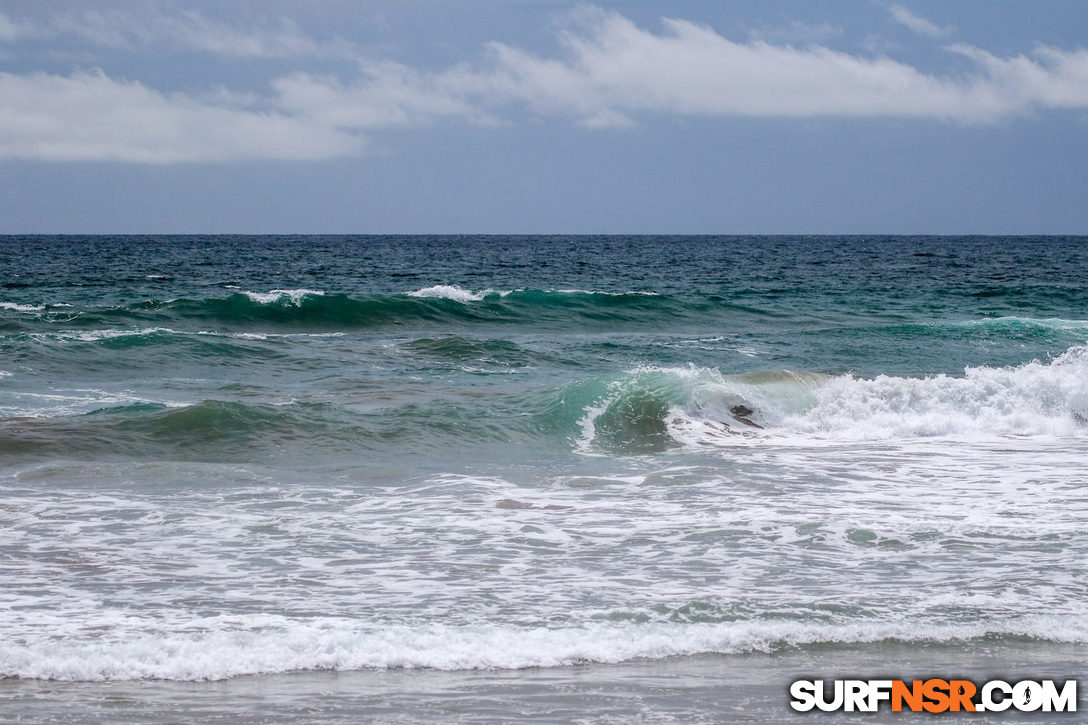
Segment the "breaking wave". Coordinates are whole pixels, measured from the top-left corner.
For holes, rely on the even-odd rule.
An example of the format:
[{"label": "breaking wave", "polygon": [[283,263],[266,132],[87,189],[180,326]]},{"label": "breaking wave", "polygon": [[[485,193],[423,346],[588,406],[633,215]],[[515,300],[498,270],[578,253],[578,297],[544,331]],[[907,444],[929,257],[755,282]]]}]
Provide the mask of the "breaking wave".
[{"label": "breaking wave", "polygon": [[[639,367],[618,375],[585,377],[565,384],[451,398],[423,396],[391,405],[359,409],[322,402],[261,403],[215,400],[183,405],[80,392],[70,400],[51,394],[42,412],[0,408],[0,442],[8,451],[40,455],[61,455],[73,452],[231,460],[293,442],[325,450],[355,451],[401,445],[406,452],[429,453],[432,446],[506,443],[572,447],[581,453],[634,455],[711,446],[755,446],[784,441],[866,441],[940,437],[1083,436],[1088,428],[1088,346],[1076,346],[1049,362],[1036,361],[1011,367],[968,367],[962,376],[903,377],[880,375],[873,378],[783,370],[727,375],[705,367]],[[506,341],[451,337],[415,339],[400,348],[426,364],[469,361],[502,367],[534,365],[549,356]],[[133,336],[105,339],[110,343],[140,338]],[[196,339],[221,339],[197,334]],[[143,335],[165,334],[151,329]]]},{"label": "breaking wave", "polygon": [[640,658],[653,659],[687,655],[768,652],[813,645],[870,643],[883,641],[954,642],[1006,636],[1079,643],[1088,641],[1083,622],[1070,617],[1038,616],[976,624],[862,621],[834,624],[793,621],[746,621],[710,624],[612,623],[559,628],[492,625],[458,626],[437,624],[375,628],[340,620],[291,621],[278,616],[256,615],[249,617],[224,617],[195,621],[175,632],[132,632],[126,637],[40,639],[21,637],[19,642],[0,643],[0,677],[87,681],[157,679],[191,681],[224,679],[236,676],[310,670],[339,670],[426,668],[442,670],[519,669],[589,663],[616,663]]},{"label": "breaking wave", "polygon": [[1053,360],[1006,367],[968,367],[962,376],[940,375],[918,378],[881,375],[870,379],[849,375],[829,376],[806,372],[782,371],[727,376],[707,368],[638,368],[609,384],[607,392],[585,409],[579,443],[583,450],[630,453],[663,451],[671,447],[750,444],[770,436],[831,440],[887,440],[949,436],[1067,436],[1084,434],[1088,419],[1088,346],[1075,346]]},{"label": "breaking wave", "polygon": [[238,291],[227,296],[143,301],[115,307],[75,308],[57,305],[40,306],[2,303],[0,309],[18,314],[3,321],[4,329],[23,330],[31,323],[87,327],[115,326],[158,327],[214,323],[225,327],[288,326],[299,328],[383,328],[415,323],[462,324],[478,322],[517,323],[558,322],[597,320],[604,322],[656,322],[692,314],[713,307],[730,309],[723,299],[713,302],[691,302],[645,292],[601,292],[577,290],[539,290],[533,289],[469,291],[456,286],[440,285],[399,294],[347,295],[309,289],[274,289],[268,292]]}]

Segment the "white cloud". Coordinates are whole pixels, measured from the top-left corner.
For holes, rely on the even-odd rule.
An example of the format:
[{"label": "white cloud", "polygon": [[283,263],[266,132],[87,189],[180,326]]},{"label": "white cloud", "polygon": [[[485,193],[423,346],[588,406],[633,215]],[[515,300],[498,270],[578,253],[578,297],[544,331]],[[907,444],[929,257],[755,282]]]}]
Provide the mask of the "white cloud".
[{"label": "white cloud", "polygon": [[939,38],[948,37],[952,32],[950,28],[939,26],[926,19],[915,14],[901,5],[894,4],[889,6],[888,10],[894,20],[916,33],[933,38]]},{"label": "white cloud", "polygon": [[114,161],[156,163],[216,161],[244,159],[315,160],[355,155],[361,152],[362,141],[352,134],[302,118],[208,104],[190,96],[178,94],[164,95],[137,83],[115,81],[99,71],[66,77],[39,73],[27,75],[0,74],[0,158],[76,161]]},{"label": "white cloud", "polygon": [[567,60],[543,59],[502,44],[493,45],[499,70],[512,94],[522,96],[537,112],[567,112],[580,117],[594,117],[604,112],[624,115],[646,111],[693,115],[806,116],[816,115],[931,115],[951,105],[945,97],[956,93],[949,84],[927,77],[911,67],[885,58],[859,58],[817,47],[802,50],[758,41],[746,44],[728,40],[709,28],[680,20],[664,20],[665,32],[659,35],[643,30],[621,16],[602,16],[588,34],[566,34]]},{"label": "white cloud", "polygon": [[967,77],[933,76],[889,57],[853,55],[818,46],[801,49],[758,41],[741,43],[729,40],[708,27],[680,20],[664,20],[664,32],[656,35],[613,13],[597,13],[577,32],[564,33],[563,42],[567,52],[564,58],[543,58],[503,44],[493,44],[494,65],[490,72],[492,94],[526,102],[537,113],[565,113],[592,124],[605,117],[624,123],[644,112],[685,115],[793,117],[810,116],[878,117],[885,116],[929,118],[981,123],[1051,105],[1057,88],[1075,85],[1085,67],[1083,54],[1049,50],[1036,61],[1022,57],[1009,62],[1020,70],[1016,76],[998,60],[979,62],[977,72]]},{"label": "white cloud", "polygon": [[458,118],[477,123],[494,122],[509,108],[523,105],[539,116],[565,115],[588,127],[631,125],[642,114],[786,117],[908,117],[983,123],[1044,108],[1067,108],[1087,105],[1088,51],[1066,52],[1041,47],[1033,56],[1004,60],[968,46],[953,46],[951,50],[974,60],[976,69],[967,76],[935,76],[885,56],[853,55],[818,46],[802,48],[756,41],[742,43],[729,40],[708,27],[680,20],[664,20],[664,33],[651,33],[616,13],[581,13],[582,25],[560,35],[565,52],[559,57],[542,57],[500,42],[489,45],[489,62],[478,67],[459,66],[437,73],[424,73],[396,63],[378,63],[365,67],[365,79],[353,84],[304,75],[277,80],[278,107],[311,115],[337,127],[368,129],[425,123],[441,117]]},{"label": "white cloud", "polygon": [[[1003,59],[976,47],[955,44],[948,50],[970,60],[971,72],[936,76],[884,55],[850,54],[819,46],[800,48],[761,41],[733,42],[709,27],[681,20],[664,20],[661,33],[643,29],[617,13],[582,11],[576,24],[560,34],[562,53],[544,57],[504,43],[489,44],[485,62],[429,71],[386,60],[358,64],[356,77],[348,79],[298,72],[270,80],[271,93],[261,96],[221,89],[201,95],[163,93],[137,83],[117,81],[102,73],[0,75],[0,158],[103,160],[156,162],[267,159],[313,160],[360,154],[367,137],[388,128],[426,125],[442,121],[482,124],[508,123],[513,111],[525,108],[538,117],[562,116],[588,127],[623,127],[648,115],[722,117],[903,117],[967,123],[987,123],[1046,109],[1088,109],[1088,50],[1064,51],[1043,46],[1028,54]],[[254,45],[247,53],[310,53],[314,49],[283,40]],[[197,34],[214,47],[214,33],[205,28]]]},{"label": "white cloud", "polygon": [[330,77],[318,77],[301,73],[277,79],[272,83],[277,93],[276,106],[290,113],[306,116],[333,127],[365,130],[424,125],[440,118],[458,118],[481,124],[495,123],[496,119],[479,107],[478,88],[472,87],[480,77],[458,67],[439,74],[425,73],[390,60],[362,65],[361,70],[363,77],[350,85]]},{"label": "white cloud", "polygon": [[987,91],[1002,98],[1013,110],[1039,108],[1088,109],[1088,49],[1068,52],[1045,46],[1038,47],[1034,53],[1037,60],[1021,55],[1006,59],[1001,59],[984,50],[964,44],[955,44],[948,49],[972,59],[985,74]]}]

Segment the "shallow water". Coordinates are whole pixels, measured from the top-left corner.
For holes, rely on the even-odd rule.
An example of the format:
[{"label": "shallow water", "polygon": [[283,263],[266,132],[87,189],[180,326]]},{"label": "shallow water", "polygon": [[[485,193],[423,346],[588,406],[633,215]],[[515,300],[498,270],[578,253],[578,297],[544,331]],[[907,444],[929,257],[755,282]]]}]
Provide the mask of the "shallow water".
[{"label": "shallow water", "polygon": [[[856,677],[861,672],[879,676],[956,674],[977,682],[995,679],[1014,681],[1031,678],[1070,679],[1083,672],[1084,648],[1070,645],[1055,646],[1027,641],[1011,645],[982,641],[968,647],[887,643],[870,646],[821,646],[776,654],[712,655],[633,661],[610,665],[588,663],[558,668],[452,671],[392,669],[248,676],[213,682],[115,681],[103,683],[0,680],[0,703],[4,711],[33,722],[78,721],[164,723],[193,721],[235,723],[302,722],[346,723],[369,722],[409,723],[430,722],[490,723],[510,720],[539,723],[733,723],[797,723],[834,719],[905,723],[931,722],[935,715],[885,712],[862,714],[797,713],[789,707],[788,684],[797,679]],[[1076,714],[1035,713],[941,714],[941,722],[1074,722]],[[1086,705],[1082,691],[1078,711]]]},{"label": "shallow water", "polygon": [[[343,680],[378,692],[395,680],[423,703],[429,683],[468,691],[463,720],[485,720],[552,677],[595,717],[704,719],[757,673],[778,683],[798,663],[817,668],[828,646],[862,669],[889,651],[916,669],[938,654],[975,673],[997,651],[1045,671],[1083,672],[1088,638],[1088,434],[1088,240],[1079,238],[7,237],[0,239],[0,673],[14,713],[52,718],[51,697],[103,704],[108,693],[158,693],[181,708],[192,693],[225,719],[261,716],[219,700],[272,680],[306,698]],[[658,666],[677,675],[658,700],[626,710]],[[791,717],[778,685],[751,705],[761,718]],[[585,672],[595,687],[627,692],[597,708]],[[572,713],[541,685],[552,721]],[[364,705],[342,692],[332,699],[347,717]],[[707,700],[687,713],[689,674]]]}]

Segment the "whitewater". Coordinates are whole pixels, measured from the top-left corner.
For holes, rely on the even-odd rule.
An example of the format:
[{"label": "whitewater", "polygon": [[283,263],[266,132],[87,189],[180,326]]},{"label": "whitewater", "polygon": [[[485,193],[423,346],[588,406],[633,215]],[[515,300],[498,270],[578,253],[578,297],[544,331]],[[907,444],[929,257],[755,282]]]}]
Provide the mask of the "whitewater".
[{"label": "whitewater", "polygon": [[0,719],[170,722],[180,719],[491,722],[519,715],[540,721],[794,721],[785,692],[796,677],[871,676],[1078,677],[1088,663],[1088,245],[1083,238],[846,237],[37,237],[0,239]]}]

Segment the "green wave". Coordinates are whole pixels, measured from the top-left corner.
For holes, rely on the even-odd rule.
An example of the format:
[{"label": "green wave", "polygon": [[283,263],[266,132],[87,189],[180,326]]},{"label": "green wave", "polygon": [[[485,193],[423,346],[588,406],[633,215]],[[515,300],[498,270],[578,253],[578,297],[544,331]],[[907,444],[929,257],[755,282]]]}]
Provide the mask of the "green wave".
[{"label": "green wave", "polygon": [[393,328],[406,325],[470,325],[480,323],[518,324],[561,323],[646,323],[693,318],[712,310],[751,312],[721,299],[685,300],[669,296],[638,293],[600,293],[571,290],[516,290],[504,292],[461,293],[451,297],[419,294],[361,295],[307,293],[235,293],[224,297],[184,298],[165,301],[149,300],[113,307],[47,309],[33,314],[3,315],[4,329],[13,332],[36,329],[42,324],[80,328],[128,326],[168,326],[189,328],[212,324],[221,329],[242,329],[286,327],[296,329],[356,329]]},{"label": "green wave", "polygon": [[[386,405],[361,407],[303,400],[280,404],[209,399],[183,407],[144,403],[103,408],[89,413],[42,417],[0,417],[0,450],[24,457],[150,457],[184,460],[258,460],[281,454],[286,450],[310,452],[314,457],[387,453],[390,449],[432,458],[440,451],[461,451],[477,446],[528,446],[544,453],[599,452],[632,455],[661,452],[676,446],[668,426],[676,413],[709,417],[726,428],[748,429],[764,412],[737,413],[737,405],[763,408],[762,401],[747,390],[775,390],[798,381],[797,374],[782,372],[728,378],[710,369],[651,368],[587,376],[569,382],[525,389],[476,390],[469,394],[458,388],[438,387],[397,400],[395,393]],[[520,360],[530,352],[499,340],[421,339],[408,343],[430,354],[478,355],[482,351]],[[804,379],[797,383],[808,390],[820,381]]]}]

